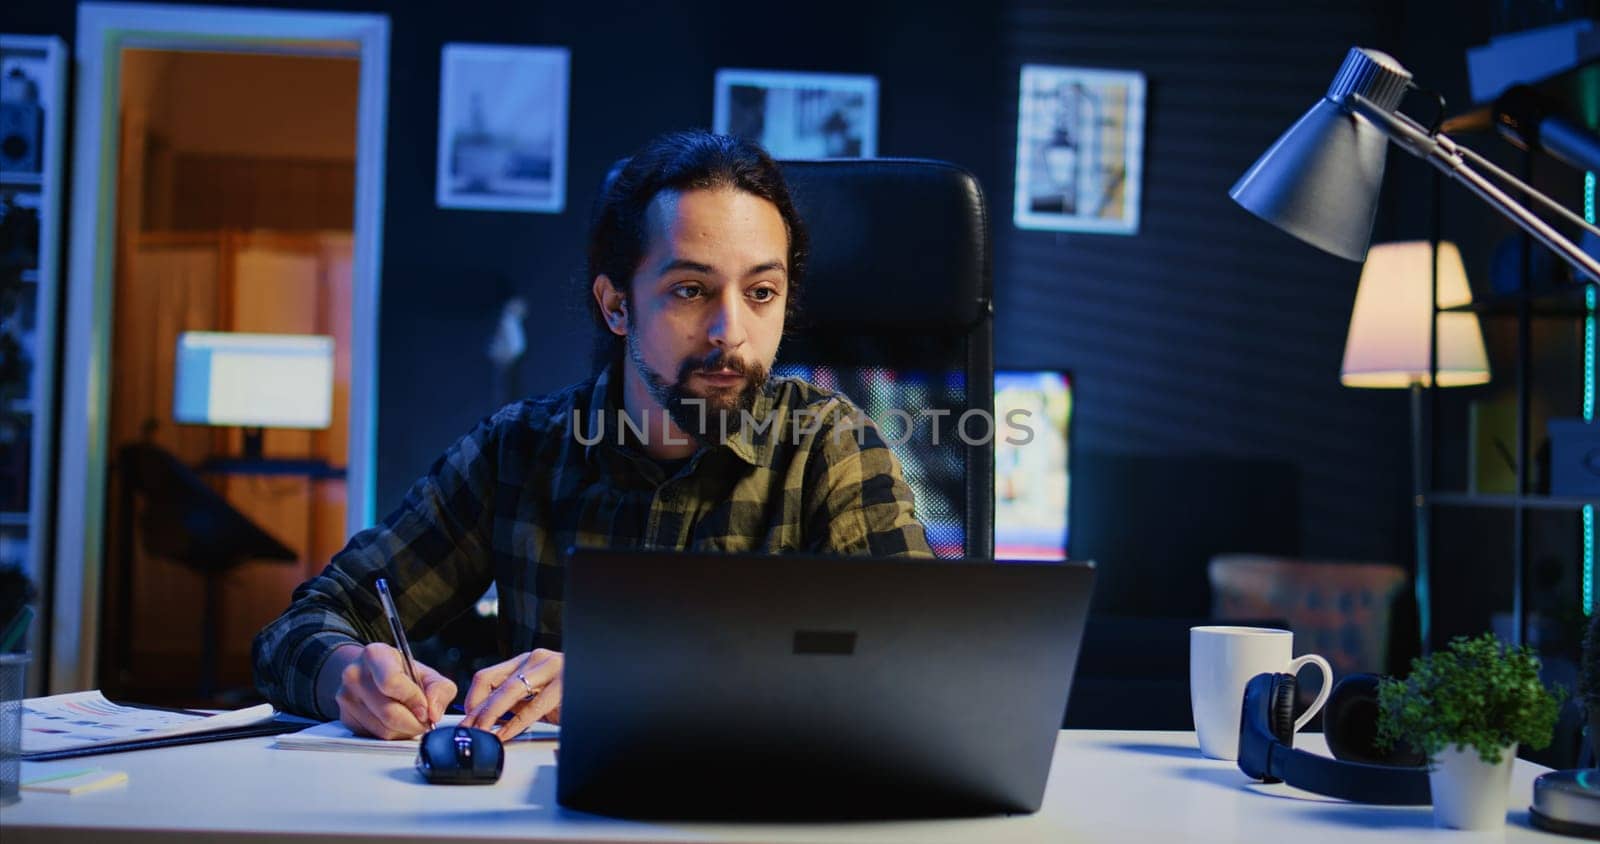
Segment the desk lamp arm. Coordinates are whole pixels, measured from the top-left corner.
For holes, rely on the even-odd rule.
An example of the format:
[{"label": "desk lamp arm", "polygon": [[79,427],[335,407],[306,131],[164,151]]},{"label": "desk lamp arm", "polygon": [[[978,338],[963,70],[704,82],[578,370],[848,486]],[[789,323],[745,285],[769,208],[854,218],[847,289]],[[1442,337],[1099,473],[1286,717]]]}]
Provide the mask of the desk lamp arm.
[{"label": "desk lamp arm", "polygon": [[[1346,99],[1347,107],[1379,129],[1395,144],[1410,153],[1427,161],[1437,169],[1454,179],[1562,258],[1581,274],[1588,276],[1587,284],[1600,284],[1600,261],[1589,255],[1545,221],[1470,166],[1464,153],[1471,153],[1442,133],[1430,133],[1423,127],[1406,117],[1383,109],[1358,93],[1351,93]],[[1509,174],[1495,168],[1497,175],[1515,185],[1517,189],[1549,205],[1558,207],[1555,202]],[[1585,228],[1600,237],[1600,230],[1583,222]]]}]

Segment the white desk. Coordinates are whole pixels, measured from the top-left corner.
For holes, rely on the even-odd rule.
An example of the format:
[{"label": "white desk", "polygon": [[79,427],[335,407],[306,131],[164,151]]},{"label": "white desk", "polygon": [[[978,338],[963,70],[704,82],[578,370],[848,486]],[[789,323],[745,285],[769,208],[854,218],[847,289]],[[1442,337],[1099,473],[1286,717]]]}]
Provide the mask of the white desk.
[{"label": "white desk", "polygon": [[[1278,844],[1444,841],[1451,842],[1561,840],[1527,825],[1532,780],[1546,769],[1520,760],[1516,762],[1505,833],[1473,834],[1433,828],[1431,808],[1364,807],[1321,798],[1280,785],[1252,784],[1233,764],[1200,758],[1192,733],[1065,731],[1060,734],[1043,809],[1032,816],[926,821],[819,824],[650,823],[625,821],[566,811],[555,804],[555,758],[549,744],[512,747],[501,782],[489,787],[436,787],[423,784],[411,768],[411,758],[273,749],[267,737],[48,763],[63,766],[93,764],[130,773],[127,786],[74,796],[25,792],[21,802],[0,810],[4,844],[40,841],[79,842],[197,840],[256,842],[311,835],[318,840],[472,841],[477,840],[793,842],[810,841],[914,842],[1257,841]],[[1320,736],[1302,736],[1299,745],[1325,753]]]}]

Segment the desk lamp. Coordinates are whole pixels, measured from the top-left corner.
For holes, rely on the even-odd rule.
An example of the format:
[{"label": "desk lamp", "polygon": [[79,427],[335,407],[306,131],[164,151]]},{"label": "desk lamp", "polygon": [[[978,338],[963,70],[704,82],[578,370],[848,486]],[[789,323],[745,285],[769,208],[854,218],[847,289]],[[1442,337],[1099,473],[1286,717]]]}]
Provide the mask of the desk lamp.
[{"label": "desk lamp", "polygon": [[[1600,236],[1600,229],[1442,133],[1397,111],[1403,95],[1414,86],[1411,73],[1392,57],[1373,48],[1351,48],[1324,97],[1318,101],[1261,156],[1230,190],[1230,196],[1245,209],[1315,247],[1350,260],[1361,260],[1367,255],[1389,141],[1452,178],[1570,264],[1585,284],[1600,284],[1600,260],[1586,253],[1550,224],[1512,197],[1506,189],[1519,193],[1578,229]],[[1555,771],[1536,780],[1532,820],[1539,825],[1562,831],[1600,832],[1600,789],[1592,779]],[[1515,629],[1521,633],[1521,604],[1516,607]]]},{"label": "desk lamp", "polygon": [[1600,229],[1439,131],[1423,125],[1397,110],[1405,91],[1414,87],[1411,73],[1384,52],[1360,47],[1351,49],[1324,97],[1274,143],[1230,189],[1230,196],[1245,209],[1315,247],[1350,260],[1363,260],[1368,249],[1385,162],[1387,141],[1431,163],[1571,264],[1586,283],[1600,283],[1600,262],[1483,175],[1487,173],[1577,227],[1600,236]]}]

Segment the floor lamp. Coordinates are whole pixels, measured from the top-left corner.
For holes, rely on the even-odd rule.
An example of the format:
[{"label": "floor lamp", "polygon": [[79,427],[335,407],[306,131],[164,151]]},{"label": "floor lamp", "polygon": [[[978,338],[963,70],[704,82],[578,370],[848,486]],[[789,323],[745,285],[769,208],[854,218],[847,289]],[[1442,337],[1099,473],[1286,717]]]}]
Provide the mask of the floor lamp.
[{"label": "floor lamp", "polygon": [[[1431,618],[1428,511],[1425,500],[1427,480],[1422,421],[1422,389],[1430,386],[1449,387],[1485,384],[1491,379],[1478,316],[1472,312],[1439,314],[1437,329],[1437,379],[1433,379],[1430,321],[1433,317],[1434,253],[1428,240],[1372,245],[1366,257],[1351,318],[1341,370],[1341,384],[1355,388],[1408,389],[1410,394],[1410,433],[1415,552],[1414,585],[1422,652],[1430,650]],[[1442,242],[1437,255],[1437,293],[1441,308],[1471,302],[1471,292],[1460,255],[1454,243]]]}]

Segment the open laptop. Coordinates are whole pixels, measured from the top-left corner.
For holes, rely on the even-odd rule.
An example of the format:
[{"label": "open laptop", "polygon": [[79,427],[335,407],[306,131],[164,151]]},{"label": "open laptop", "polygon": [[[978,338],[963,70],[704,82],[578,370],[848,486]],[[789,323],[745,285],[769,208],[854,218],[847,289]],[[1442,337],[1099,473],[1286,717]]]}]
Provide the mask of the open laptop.
[{"label": "open laptop", "polygon": [[1093,564],[1008,564],[584,549],[574,551],[567,572],[564,615],[564,689],[557,800],[565,807],[604,814],[657,818],[867,818],[1028,813],[1038,810],[1067,700],[1092,589]]}]

